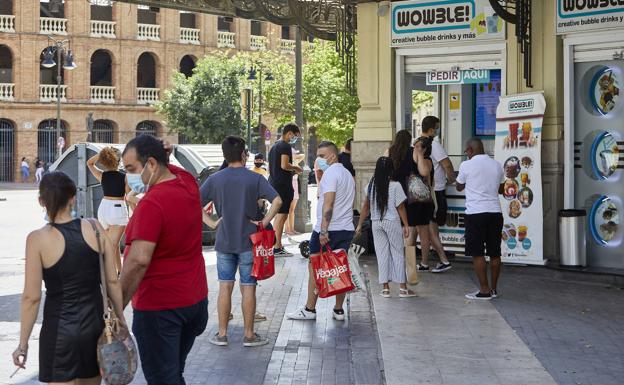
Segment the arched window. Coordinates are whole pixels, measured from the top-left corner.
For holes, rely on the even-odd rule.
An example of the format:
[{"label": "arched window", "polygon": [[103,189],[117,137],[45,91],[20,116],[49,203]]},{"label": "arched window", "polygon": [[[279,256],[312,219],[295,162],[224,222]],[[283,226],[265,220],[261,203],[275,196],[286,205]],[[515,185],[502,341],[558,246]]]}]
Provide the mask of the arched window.
[{"label": "arched window", "polygon": [[0,182],[13,182],[14,170],[14,139],[15,131],[13,122],[6,119],[0,119]]},{"label": "arched window", "polygon": [[95,143],[115,143],[114,135],[114,131],[115,123],[109,120],[99,119],[101,120],[97,120],[93,123],[93,127],[91,141]]},{"label": "arched window", "polygon": [[90,86],[112,86],[112,58],[109,52],[105,50],[100,50],[95,51],[91,57],[90,78]]},{"label": "arched window", "polygon": [[10,50],[7,46],[0,45],[0,100],[13,100],[14,95],[13,74],[13,63],[12,54]]},{"label": "arched window", "polygon": [[[57,128],[55,119],[49,119],[41,122],[38,127],[38,132],[37,155],[44,163],[53,163],[57,156],[58,151],[57,142],[58,139]],[[61,121],[61,136],[66,140],[67,126],[65,121]]]},{"label": "arched window", "polygon": [[157,88],[156,73],[156,61],[153,53],[146,52],[140,55],[138,60],[137,73],[137,87],[142,88]]},{"label": "arched window", "polygon": [[185,55],[181,60],[179,68],[179,72],[185,75],[187,78],[192,76],[193,74],[193,70],[196,66],[195,61],[196,63],[196,61],[194,57],[190,55]]},{"label": "arched window", "polygon": [[145,135],[150,135],[156,137],[158,136],[158,129],[159,125],[158,122],[152,121],[142,121],[137,125],[136,130],[136,136]]}]

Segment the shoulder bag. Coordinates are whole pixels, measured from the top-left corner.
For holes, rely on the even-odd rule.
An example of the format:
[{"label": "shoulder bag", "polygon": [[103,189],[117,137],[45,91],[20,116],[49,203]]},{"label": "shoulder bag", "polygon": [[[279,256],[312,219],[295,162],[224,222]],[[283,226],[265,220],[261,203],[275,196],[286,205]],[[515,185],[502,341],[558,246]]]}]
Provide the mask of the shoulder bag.
[{"label": "shoulder bag", "polygon": [[114,312],[107,293],[103,252],[100,231],[92,220],[88,220],[96,234],[98,248],[101,283],[101,288],[103,300],[103,316],[105,325],[104,330],[97,343],[97,357],[102,379],[107,385],[126,385],[132,382],[137,369],[137,352],[135,342],[126,327],[121,325]]},{"label": "shoulder bag", "polygon": [[415,173],[411,173],[406,179],[407,192],[408,204],[417,203],[432,203],[433,201],[431,189],[431,186],[428,185],[420,175],[416,175]]}]

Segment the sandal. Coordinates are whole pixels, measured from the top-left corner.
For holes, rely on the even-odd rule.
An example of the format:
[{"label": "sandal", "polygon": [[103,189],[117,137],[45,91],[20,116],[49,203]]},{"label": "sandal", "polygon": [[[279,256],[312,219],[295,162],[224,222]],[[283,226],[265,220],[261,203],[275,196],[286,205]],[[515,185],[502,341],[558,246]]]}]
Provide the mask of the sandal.
[{"label": "sandal", "polygon": [[417,297],[418,295],[413,291],[409,289],[400,289],[399,292],[399,297],[402,298],[406,298]]},{"label": "sandal", "polygon": [[380,293],[381,296],[385,298],[390,298],[391,294],[390,296],[390,290],[388,289],[383,289]]}]

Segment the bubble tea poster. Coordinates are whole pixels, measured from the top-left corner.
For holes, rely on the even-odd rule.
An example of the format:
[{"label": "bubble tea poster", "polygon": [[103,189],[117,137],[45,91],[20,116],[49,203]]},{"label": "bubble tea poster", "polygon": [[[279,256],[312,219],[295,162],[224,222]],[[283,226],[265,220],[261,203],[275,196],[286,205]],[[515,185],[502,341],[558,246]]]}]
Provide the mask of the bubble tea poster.
[{"label": "bubble tea poster", "polygon": [[502,257],[504,262],[544,265],[543,254],[543,215],[541,161],[541,147],[542,125],[546,104],[542,92],[501,97],[496,116],[495,159],[503,165],[505,178],[503,194],[500,198],[504,221],[502,237]]}]

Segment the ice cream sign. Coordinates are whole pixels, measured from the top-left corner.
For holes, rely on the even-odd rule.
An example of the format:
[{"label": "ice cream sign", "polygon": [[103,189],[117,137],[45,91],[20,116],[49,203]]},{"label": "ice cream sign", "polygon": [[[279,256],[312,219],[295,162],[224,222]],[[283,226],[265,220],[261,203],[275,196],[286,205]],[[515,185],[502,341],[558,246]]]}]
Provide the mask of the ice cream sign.
[{"label": "ice cream sign", "polygon": [[392,38],[391,45],[397,47],[415,45],[421,43],[439,43],[453,41],[461,41],[483,39],[504,38],[503,20],[495,13],[487,0],[415,0],[411,1],[393,2],[391,14],[392,22]]},{"label": "ice cream sign", "polygon": [[472,69],[470,70],[438,71],[427,72],[427,77],[426,79],[427,85],[463,84],[469,84],[488,83],[490,80],[490,70],[480,70]]},{"label": "ice cream sign", "polygon": [[624,0],[557,0],[557,10],[556,30],[557,34],[600,29],[624,27]]}]

